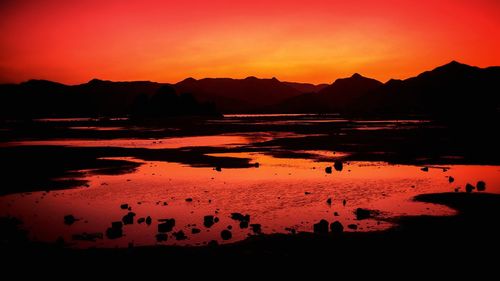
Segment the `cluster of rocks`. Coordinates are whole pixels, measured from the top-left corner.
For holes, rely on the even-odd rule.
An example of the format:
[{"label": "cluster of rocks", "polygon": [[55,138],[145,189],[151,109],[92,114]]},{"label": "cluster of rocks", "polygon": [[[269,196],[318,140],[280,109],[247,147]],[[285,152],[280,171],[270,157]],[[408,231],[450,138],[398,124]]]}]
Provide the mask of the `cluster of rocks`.
[{"label": "cluster of rocks", "polygon": [[317,223],[313,225],[313,229],[314,233],[319,234],[325,235],[329,233],[330,230],[332,232],[331,233],[335,235],[339,235],[343,233],[343,229],[344,229],[343,225],[338,221],[336,221],[330,224],[326,220],[322,219]]}]

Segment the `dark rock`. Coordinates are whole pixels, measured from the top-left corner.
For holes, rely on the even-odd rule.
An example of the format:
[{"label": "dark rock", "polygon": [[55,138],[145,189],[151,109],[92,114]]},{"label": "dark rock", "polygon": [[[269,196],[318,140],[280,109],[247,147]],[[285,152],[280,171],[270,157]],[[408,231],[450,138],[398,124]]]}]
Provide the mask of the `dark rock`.
[{"label": "dark rock", "polygon": [[254,167],[257,168],[259,168],[260,165],[259,162],[255,162],[257,163],[254,163]]},{"label": "dark rock", "polygon": [[132,209],[132,207],[128,207],[128,211],[131,211]]},{"label": "dark rock", "polygon": [[467,183],[465,187],[467,193],[471,193],[475,188],[474,186],[468,183]]},{"label": "dark rock", "polygon": [[106,231],[106,235],[108,239],[115,239],[119,238],[123,236],[123,231],[122,229],[123,225],[121,221],[116,221],[118,222],[112,222],[112,227],[108,228]]},{"label": "dark rock", "polygon": [[326,166],[325,171],[327,174],[331,174],[332,172],[332,167],[327,167]]},{"label": "dark rock", "polygon": [[346,205],[347,202],[345,198],[343,201],[343,206],[347,206]]},{"label": "dark rock", "polygon": [[454,178],[451,176],[449,178],[448,177],[449,183],[453,183],[454,182]]},{"label": "dark rock", "polygon": [[304,192],[305,195],[310,195],[312,193],[310,192]]},{"label": "dark rock", "polygon": [[330,228],[331,232],[335,235],[339,235],[343,233],[344,226],[338,221],[336,221],[330,224]]},{"label": "dark rock", "polygon": [[236,220],[242,222],[244,221],[249,222],[250,220],[250,215],[248,214],[244,215],[240,213],[231,213],[231,219]]},{"label": "dark rock", "polygon": [[158,224],[158,232],[163,233],[172,231],[172,230],[175,225],[175,219],[162,219],[163,223]]},{"label": "dark rock", "polygon": [[353,230],[357,230],[358,226],[355,224],[350,224],[349,223],[348,228]]},{"label": "dark rock", "polygon": [[355,212],[356,218],[357,220],[361,220],[366,219],[371,217],[371,211],[366,209],[358,208],[357,208]]},{"label": "dark rock", "polygon": [[122,205],[121,203],[120,208],[125,210],[129,208],[129,205],[126,203],[123,204]]},{"label": "dark rock", "polygon": [[145,221],[148,226],[151,225],[152,221],[151,217],[149,216],[148,216]]},{"label": "dark rock", "polygon": [[334,167],[336,171],[342,171],[343,167],[343,163],[339,160],[336,160],[334,163]]},{"label": "dark rock", "polygon": [[484,181],[478,181],[476,187],[478,192],[479,191],[485,191],[486,187],[486,185]]},{"label": "dark rock", "polygon": [[214,220],[215,223],[218,223],[219,222],[219,218],[217,217],[215,217]]},{"label": "dark rock", "polygon": [[167,234],[163,233],[158,233],[156,236],[157,243],[158,242],[164,242],[168,240],[168,238]]},{"label": "dark rock", "polygon": [[124,224],[120,221],[115,221],[117,222],[112,222],[112,228],[118,229],[122,229],[123,225]]},{"label": "dark rock", "polygon": [[186,198],[185,201],[187,202],[191,202],[194,200],[191,198]]},{"label": "dark rock", "polygon": [[262,232],[261,225],[262,224],[250,224],[250,226],[252,229],[252,231],[256,234],[260,234]]},{"label": "dark rock", "polygon": [[216,166],[215,169],[216,171],[221,172],[222,170],[223,169],[219,166]]},{"label": "dark rock", "polygon": [[429,168],[428,167],[424,167],[420,169],[423,171],[426,172],[430,171],[429,170]]},{"label": "dark rock", "polygon": [[214,220],[214,216],[212,215],[206,215],[208,216],[204,216],[204,226],[208,228],[210,228],[215,223]]},{"label": "dark rock", "polygon": [[167,202],[162,202],[164,203],[161,205],[166,206],[169,204]]},{"label": "dark rock", "polygon": [[67,225],[72,225],[76,220],[76,218],[72,215],[68,215],[64,216],[64,223]]},{"label": "dark rock", "polygon": [[232,233],[228,230],[222,230],[220,236],[221,234],[221,238],[224,240],[228,240],[232,238]]},{"label": "dark rock", "polygon": [[141,217],[143,218],[139,218],[137,221],[138,224],[141,224],[145,222],[145,218]]},{"label": "dark rock", "polygon": [[319,234],[327,234],[328,232],[328,221],[327,221],[323,219],[319,222],[313,225],[313,229],[314,233]]},{"label": "dark rock", "polygon": [[231,224],[230,226],[229,224],[227,227],[228,230],[231,230],[232,228]]},{"label": "dark rock", "polygon": [[330,205],[332,204],[332,199],[330,198],[328,198],[326,202],[329,206]]},{"label": "dark rock", "polygon": [[122,220],[123,224],[127,225],[129,224],[133,224],[134,220],[134,218],[136,215],[135,213],[131,212],[130,211],[127,215],[123,216]]},{"label": "dark rock", "polygon": [[187,238],[187,237],[183,231],[181,230],[177,232],[172,233],[174,234],[173,235],[176,239],[176,240],[180,241],[178,240],[186,240]]},{"label": "dark rock", "polygon": [[197,228],[193,228],[191,231],[192,234],[197,234],[201,232],[201,230]]},{"label": "dark rock", "polygon": [[338,212],[334,212],[334,216],[339,216],[339,213]]},{"label": "dark rock", "polygon": [[248,228],[249,224],[249,222],[247,221],[241,221],[239,225],[239,226],[241,229],[245,229]]}]

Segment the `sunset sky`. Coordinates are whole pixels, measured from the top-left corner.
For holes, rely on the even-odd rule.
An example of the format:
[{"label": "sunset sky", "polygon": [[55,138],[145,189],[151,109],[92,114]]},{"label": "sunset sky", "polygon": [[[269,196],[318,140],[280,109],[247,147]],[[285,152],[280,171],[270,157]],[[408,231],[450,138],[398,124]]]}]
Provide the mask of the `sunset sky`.
[{"label": "sunset sky", "polygon": [[163,82],[176,82],[185,78],[224,77],[243,78],[249,76],[265,78],[275,77],[284,81],[330,83],[337,78],[348,76],[355,72],[384,81],[390,78],[405,78],[453,60],[479,66],[500,65],[500,0],[374,1],[369,0],[347,1],[290,0],[262,1],[215,0],[207,1],[181,0],[172,1],[118,0],[105,1],[97,0],[67,1],[51,0],[0,0],[0,82],[19,82],[33,78],[53,80],[69,84],[83,83],[93,78],[113,80],[149,80]]}]

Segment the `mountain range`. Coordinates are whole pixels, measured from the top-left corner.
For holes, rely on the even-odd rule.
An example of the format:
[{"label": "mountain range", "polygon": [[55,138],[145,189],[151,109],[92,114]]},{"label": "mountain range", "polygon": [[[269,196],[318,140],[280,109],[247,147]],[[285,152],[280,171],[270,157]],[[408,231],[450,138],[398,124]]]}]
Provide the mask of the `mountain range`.
[{"label": "mountain range", "polygon": [[454,61],[406,80],[396,80],[392,79],[385,83],[357,74],[336,80],[331,84],[316,85],[304,83],[282,82],[275,78],[265,79],[250,77],[243,79],[217,78],[194,79],[188,78],[175,84],[160,83],[147,81],[117,82],[94,79],[81,85],[67,85],[45,80],[32,80],[18,84],[0,84],[0,113],[2,117],[23,116],[65,116],[94,115],[117,116],[128,115],[141,97],[151,97],[157,93],[161,87],[170,86],[176,94],[189,94],[201,103],[213,103],[221,113],[239,112],[280,113],[323,113],[334,112],[349,115],[402,115],[415,114],[441,118],[477,115],[498,115],[500,106],[500,67],[479,68]]}]

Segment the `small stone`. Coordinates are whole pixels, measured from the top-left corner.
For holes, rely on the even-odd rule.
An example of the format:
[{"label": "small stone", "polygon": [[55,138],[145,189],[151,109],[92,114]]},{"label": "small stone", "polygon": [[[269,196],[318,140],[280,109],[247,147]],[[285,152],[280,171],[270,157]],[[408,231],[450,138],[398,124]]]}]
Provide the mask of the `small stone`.
[{"label": "small stone", "polygon": [[328,232],[328,221],[327,221],[323,219],[319,222],[313,225],[313,229],[314,233],[319,234],[327,234]]},{"label": "small stone", "polygon": [[167,234],[163,233],[158,233],[156,236],[157,243],[158,242],[164,242],[168,240],[168,238]]},{"label": "small stone", "polygon": [[467,183],[465,188],[467,193],[471,193],[475,188],[474,186],[468,183]]},{"label": "small stone", "polygon": [[222,230],[220,236],[221,234],[221,238],[224,240],[228,240],[232,238],[232,233],[228,230]]},{"label": "small stone", "polygon": [[330,224],[330,228],[331,232],[335,235],[339,235],[343,233],[343,225],[338,221],[336,221]]},{"label": "small stone", "polygon": [[67,225],[72,225],[76,220],[76,218],[72,215],[68,215],[64,216],[64,223]]},{"label": "small stone", "polygon": [[486,185],[484,181],[478,181],[476,187],[478,192],[479,191],[485,191],[486,187]]},{"label": "small stone", "polygon": [[334,163],[334,167],[336,171],[342,171],[343,167],[343,163],[339,160],[336,160]]},{"label": "small stone", "polygon": [[125,210],[129,208],[129,205],[126,203],[123,204],[122,205],[121,203],[120,208]]},{"label": "small stone", "polygon": [[162,221],[163,223],[158,224],[158,232],[163,233],[172,231],[172,230],[175,225],[175,219],[163,219],[159,221]]}]

